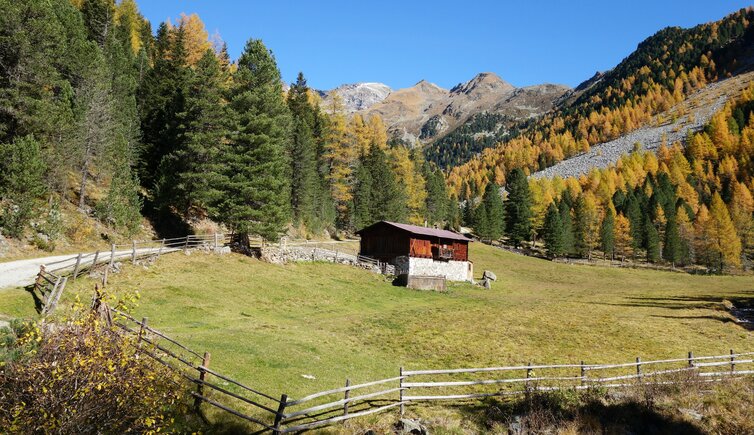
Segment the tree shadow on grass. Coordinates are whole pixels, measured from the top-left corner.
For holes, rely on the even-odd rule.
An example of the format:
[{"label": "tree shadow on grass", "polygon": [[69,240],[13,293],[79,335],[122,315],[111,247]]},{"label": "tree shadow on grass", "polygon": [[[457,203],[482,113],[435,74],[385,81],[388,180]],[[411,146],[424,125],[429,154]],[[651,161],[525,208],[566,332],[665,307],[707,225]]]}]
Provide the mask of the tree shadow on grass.
[{"label": "tree shadow on grass", "polygon": [[460,410],[465,417],[488,430],[500,425],[507,427],[510,433],[555,433],[557,429],[565,427],[577,428],[578,432],[600,433],[680,434],[699,435],[705,433],[701,428],[676,416],[662,413],[637,400],[628,400],[617,403],[610,403],[595,397],[582,400],[555,394],[539,394],[516,401],[486,400],[481,403],[462,406]]}]

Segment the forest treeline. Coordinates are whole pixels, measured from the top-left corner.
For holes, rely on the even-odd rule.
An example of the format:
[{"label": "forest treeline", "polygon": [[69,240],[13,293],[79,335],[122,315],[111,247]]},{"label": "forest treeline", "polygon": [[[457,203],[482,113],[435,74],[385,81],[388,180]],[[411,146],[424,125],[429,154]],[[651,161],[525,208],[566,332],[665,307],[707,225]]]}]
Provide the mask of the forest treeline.
[{"label": "forest treeline", "polygon": [[714,115],[702,131],[688,135],[686,148],[679,143],[662,144],[657,152],[636,152],[623,156],[616,164],[604,169],[595,169],[578,178],[528,179],[521,168],[514,169],[508,176],[506,200],[501,203],[498,185],[489,182],[481,199],[467,201],[463,215],[464,224],[472,226],[482,239],[496,240],[505,235],[512,245],[519,246],[525,241],[541,241],[550,257],[578,257],[592,259],[596,252],[602,258],[636,260],[677,266],[702,265],[718,273],[735,269],[751,262],[754,246],[754,84]]},{"label": "forest treeline", "polygon": [[306,236],[350,232],[379,218],[441,225],[458,218],[447,191],[443,173],[425,161],[420,151],[389,143],[385,127],[379,118],[346,117],[338,101],[324,109],[302,74],[286,91],[272,52],[258,39],[249,39],[240,58],[232,62],[219,35],[210,36],[197,15],[181,15],[176,23],[164,22],[155,31],[132,0],[31,0],[22,2],[0,0],[0,146],[3,158],[0,162],[0,224],[3,234],[19,238],[40,233],[49,241],[61,236],[61,206],[71,204],[121,234],[130,235],[139,229],[144,214],[162,234],[185,233],[193,222],[207,217],[241,236],[254,235],[273,240],[288,232]]}]

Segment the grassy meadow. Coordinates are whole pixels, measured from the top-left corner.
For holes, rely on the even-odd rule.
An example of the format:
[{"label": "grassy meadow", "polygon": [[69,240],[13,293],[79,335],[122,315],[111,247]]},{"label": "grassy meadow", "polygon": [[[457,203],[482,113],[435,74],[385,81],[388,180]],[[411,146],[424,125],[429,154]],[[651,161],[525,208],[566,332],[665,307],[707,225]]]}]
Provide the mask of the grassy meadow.
[{"label": "grassy meadow", "polygon": [[[138,290],[142,298],[132,313],[137,317],[148,316],[149,324],[197,350],[212,353],[212,367],[271,394],[286,393],[293,398],[342,385],[347,376],[354,383],[395,376],[400,366],[410,369],[573,362],[629,362],[639,355],[644,359],[684,356],[691,349],[698,355],[754,350],[753,334],[731,320],[721,301],[754,298],[754,279],[750,276],[695,276],[679,273],[557,264],[474,243],[470,251],[477,277],[487,268],[499,276],[490,291],[467,284],[452,285],[447,293],[416,291],[394,286],[385,277],[348,266],[320,263],[273,265],[238,255],[168,254],[149,268],[126,266],[123,273],[110,276],[109,290],[122,293]],[[34,314],[31,298],[22,290],[1,290],[0,312],[16,317]],[[63,303],[64,308],[78,294],[84,302],[90,299],[94,281],[81,278],[67,288]]]}]

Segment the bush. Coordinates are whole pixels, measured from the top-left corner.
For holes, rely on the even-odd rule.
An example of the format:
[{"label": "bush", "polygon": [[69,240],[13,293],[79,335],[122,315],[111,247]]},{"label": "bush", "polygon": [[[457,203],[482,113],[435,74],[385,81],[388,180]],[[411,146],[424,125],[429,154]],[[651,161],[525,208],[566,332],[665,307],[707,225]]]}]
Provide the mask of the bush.
[{"label": "bush", "polygon": [[0,427],[12,433],[155,433],[174,426],[174,418],[186,410],[187,404],[180,399],[186,396],[178,375],[151,359],[138,354],[132,340],[97,319],[84,317],[85,320],[56,324],[15,323],[0,341],[0,355],[5,361],[0,363]]}]

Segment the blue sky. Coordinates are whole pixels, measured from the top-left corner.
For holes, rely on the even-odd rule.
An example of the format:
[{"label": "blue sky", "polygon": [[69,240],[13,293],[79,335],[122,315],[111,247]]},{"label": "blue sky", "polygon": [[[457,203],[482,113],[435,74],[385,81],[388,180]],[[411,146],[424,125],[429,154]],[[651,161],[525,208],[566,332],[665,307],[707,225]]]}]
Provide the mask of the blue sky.
[{"label": "blue sky", "polygon": [[143,13],[154,25],[170,17],[175,21],[181,12],[199,14],[211,35],[217,30],[227,43],[232,58],[238,58],[248,38],[261,38],[275,54],[284,80],[291,83],[299,71],[303,71],[311,87],[328,90],[341,84],[367,81],[382,82],[396,89],[411,86],[423,78],[447,89],[484,71],[494,72],[517,87],[548,82],[574,86],[599,71],[611,68],[633,51],[639,42],[667,25],[687,27],[718,19],[749,4],[745,1],[731,0],[532,1],[467,0],[463,1],[384,1],[202,0],[137,0]]}]

